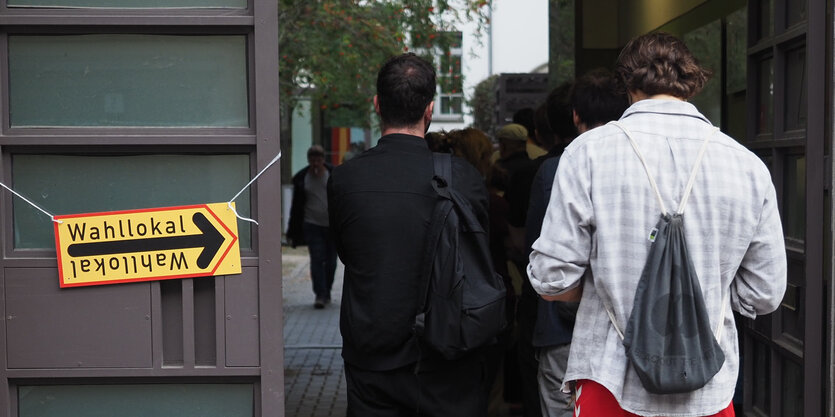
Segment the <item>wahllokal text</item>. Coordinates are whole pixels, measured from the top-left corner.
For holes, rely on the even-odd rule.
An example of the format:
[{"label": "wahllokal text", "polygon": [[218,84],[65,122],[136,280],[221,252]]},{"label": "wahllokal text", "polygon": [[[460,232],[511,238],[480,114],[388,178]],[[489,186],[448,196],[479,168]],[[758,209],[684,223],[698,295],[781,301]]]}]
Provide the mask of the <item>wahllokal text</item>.
[{"label": "wahllokal text", "polygon": [[[81,274],[94,274],[105,277],[109,274],[123,274],[127,276],[150,273],[163,270],[189,270],[188,260],[184,250],[172,250],[163,252],[136,254],[109,254],[102,256],[93,256],[69,260],[72,275],[68,279],[76,278]],[[155,221],[153,217],[146,221],[119,220],[111,223],[104,221],[102,226],[89,226],[85,223],[67,225],[68,231],[73,242],[80,241],[97,241],[105,239],[118,239],[162,237],[181,235],[187,233],[183,216],[179,215],[177,220]],[[142,247],[141,241],[133,241],[138,247],[132,252],[141,252],[154,251],[154,249]]]},{"label": "wahllokal text", "polygon": [[[116,225],[110,225],[105,220],[102,227],[90,226],[89,239],[94,240],[134,237],[142,237],[147,235],[154,236],[161,235],[159,236],[171,235],[179,233],[186,233],[184,226],[183,216],[179,214],[179,225],[172,221],[165,221],[165,228],[162,229],[163,222],[155,221],[152,216],[147,223],[144,222],[132,223],[130,219],[124,220],[118,220],[118,235]],[[87,236],[87,223],[67,225],[73,243],[77,240],[84,241]],[[102,237],[102,228],[104,232],[104,237]]]}]

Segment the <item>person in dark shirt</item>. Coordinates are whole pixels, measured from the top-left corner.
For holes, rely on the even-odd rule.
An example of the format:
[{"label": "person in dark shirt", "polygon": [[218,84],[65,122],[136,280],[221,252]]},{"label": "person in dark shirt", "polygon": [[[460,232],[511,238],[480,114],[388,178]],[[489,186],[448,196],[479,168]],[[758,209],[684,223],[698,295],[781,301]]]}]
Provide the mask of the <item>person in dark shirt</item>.
[{"label": "person in dark shirt", "polygon": [[337,254],[329,230],[329,218],[326,191],[326,185],[333,167],[325,161],[324,149],[319,145],[314,145],[307,151],[308,165],[293,176],[293,194],[288,229],[286,235],[290,246],[308,245],[310,258],[310,274],[315,298],[314,305],[315,309],[321,309],[331,302],[331,290],[334,280],[337,263]]},{"label": "person in dark shirt", "polygon": [[[533,336],[533,345],[538,351],[539,366],[538,381],[543,417],[569,417],[573,415],[573,408],[570,404],[570,396],[560,391],[567,364],[574,322],[573,318],[578,304],[538,299],[537,303],[537,314]],[[619,118],[628,106],[627,96],[619,91],[613,74],[604,69],[596,69],[582,75],[569,90],[566,85],[555,90],[548,100],[549,125],[554,131],[573,132],[572,125],[580,133]],[[539,237],[561,153],[564,146],[557,153],[542,162],[532,186],[526,229],[526,241],[529,253],[532,244]],[[560,139],[567,145],[574,135]]]},{"label": "person in dark shirt", "polygon": [[[432,118],[436,88],[435,73],[432,65],[413,54],[404,54],[388,60],[379,72],[374,106],[381,120],[382,136],[376,146],[333,170],[328,187],[330,222],[339,255],[345,266],[345,270],[340,320],[348,395],[348,416],[482,416],[486,414],[485,364],[481,352],[475,352],[456,361],[446,361],[421,343],[412,331],[417,309],[426,234],[437,196],[431,185],[433,174],[433,156],[424,137]],[[483,227],[488,229],[487,192],[483,178],[473,166],[461,158],[452,157],[452,186],[466,196]]]}]

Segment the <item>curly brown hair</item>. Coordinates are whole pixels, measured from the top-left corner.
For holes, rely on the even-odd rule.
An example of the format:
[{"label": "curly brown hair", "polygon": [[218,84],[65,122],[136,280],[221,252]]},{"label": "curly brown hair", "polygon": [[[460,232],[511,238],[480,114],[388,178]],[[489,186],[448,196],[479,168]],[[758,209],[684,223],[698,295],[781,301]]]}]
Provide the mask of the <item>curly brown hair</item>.
[{"label": "curly brown hair", "polygon": [[445,138],[450,147],[453,154],[463,158],[469,162],[480,172],[483,177],[488,177],[491,163],[490,158],[493,152],[493,148],[489,138],[483,131],[475,128],[466,128],[461,130],[454,130],[449,132]]},{"label": "curly brown hair", "polygon": [[616,73],[623,87],[629,92],[641,91],[650,96],[660,94],[670,95],[686,100],[697,94],[704,86],[712,74],[711,71],[701,66],[686,46],[683,41],[670,34],[662,32],[654,32],[637,37],[628,42],[619,55],[616,66]]}]

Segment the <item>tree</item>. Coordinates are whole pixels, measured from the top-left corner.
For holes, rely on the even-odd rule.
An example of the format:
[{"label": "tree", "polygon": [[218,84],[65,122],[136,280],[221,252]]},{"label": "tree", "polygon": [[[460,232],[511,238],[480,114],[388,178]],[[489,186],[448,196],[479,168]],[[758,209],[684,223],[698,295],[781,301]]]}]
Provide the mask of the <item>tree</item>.
[{"label": "tree", "polygon": [[553,88],[565,82],[573,81],[575,77],[575,25],[574,0],[549,0],[549,83]]},{"label": "tree", "polygon": [[310,97],[324,109],[337,109],[348,110],[355,115],[357,124],[367,125],[371,109],[370,102],[375,90],[376,76],[380,66],[388,57],[407,51],[430,51],[438,47],[445,51],[445,37],[438,34],[455,29],[456,25],[471,21],[475,21],[479,30],[488,22],[490,2],[486,0],[279,0],[279,54],[280,96],[283,106],[293,107],[295,97],[302,95]]},{"label": "tree", "polygon": [[493,75],[478,83],[475,87],[472,97],[469,103],[472,110],[474,119],[473,126],[487,133],[492,136],[496,129],[496,97],[495,90],[499,75]]}]

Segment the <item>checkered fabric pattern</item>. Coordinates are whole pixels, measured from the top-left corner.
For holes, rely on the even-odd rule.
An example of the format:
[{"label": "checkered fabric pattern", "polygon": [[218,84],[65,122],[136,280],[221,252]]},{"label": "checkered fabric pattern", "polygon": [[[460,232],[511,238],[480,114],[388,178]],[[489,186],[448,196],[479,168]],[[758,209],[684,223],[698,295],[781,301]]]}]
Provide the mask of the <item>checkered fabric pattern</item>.
[{"label": "checkered fabric pattern", "polygon": [[[737,335],[733,315],[726,313],[720,342],[726,357],[723,368],[704,388],[687,394],[655,395],[644,390],[636,374],[629,368],[623,346],[603,306],[610,305],[620,328],[625,329],[633,304],[634,295],[651,244],[648,237],[661,211],[644,169],[625,134],[615,126],[602,126],[576,138],[561,157],[540,238],[534,243],[527,272],[533,287],[542,295],[557,295],[582,284],[584,289],[575,327],[565,381],[590,379],[606,387],[625,410],[644,416],[701,416],[715,414],[731,403],[739,366]],[[786,256],[776,196],[769,172],[759,158],[727,135],[715,134],[708,146],[683,216],[689,254],[696,269],[713,327],[717,328],[724,294],[730,291],[730,306],[747,318],[774,311],[783,297],[786,283]],[[702,142],[715,128],[690,103],[674,100],[642,100],[632,105],[619,121],[631,131],[652,172],[668,210],[676,209]]]}]

